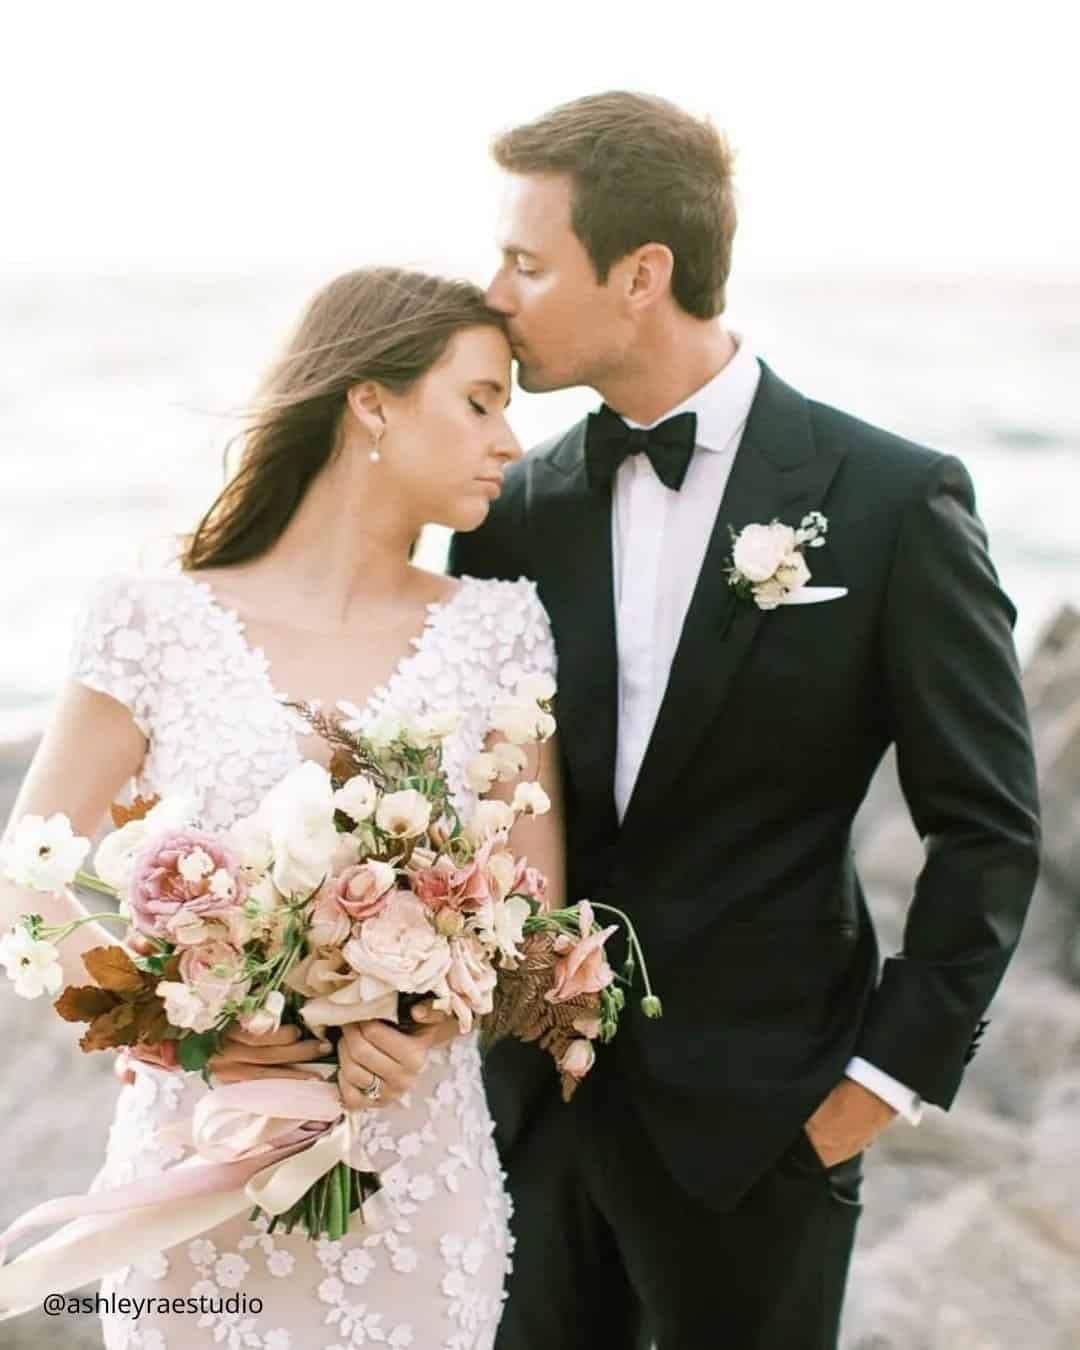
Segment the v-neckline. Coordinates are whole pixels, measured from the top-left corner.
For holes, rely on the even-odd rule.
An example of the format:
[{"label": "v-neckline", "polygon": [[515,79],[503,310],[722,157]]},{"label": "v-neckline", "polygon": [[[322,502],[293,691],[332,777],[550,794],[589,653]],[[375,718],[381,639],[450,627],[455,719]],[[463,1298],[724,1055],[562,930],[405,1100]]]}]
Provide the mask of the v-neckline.
[{"label": "v-neckline", "polygon": [[[309,705],[317,700],[299,699],[277,688],[270,662],[262,645],[253,645],[247,634],[247,623],[234,608],[221,601],[210,583],[197,579],[191,572],[181,571],[180,575],[201,598],[208,611],[224,620],[257,673],[271,699],[279,706],[284,714],[290,714],[289,703]],[[346,698],[340,699],[356,707],[362,720],[378,714],[390,700],[394,687],[404,675],[407,667],[417,658],[440,623],[459,598],[470,578],[462,577],[447,599],[428,602],[425,607],[425,617],[421,628],[409,639],[408,646],[384,680],[371,688],[362,703]]]}]

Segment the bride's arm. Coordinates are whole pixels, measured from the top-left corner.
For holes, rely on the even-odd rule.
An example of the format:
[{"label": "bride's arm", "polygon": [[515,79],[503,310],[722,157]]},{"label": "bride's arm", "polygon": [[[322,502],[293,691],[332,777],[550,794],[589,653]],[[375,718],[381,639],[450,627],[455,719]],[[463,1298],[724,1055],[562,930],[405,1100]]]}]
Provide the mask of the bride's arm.
[{"label": "bride's arm", "polygon": [[[109,807],[142,765],[147,743],[128,709],[116,699],[73,681],[60,697],[14,804],[7,830],[28,813],[47,817],[60,811],[69,818],[76,833],[92,838],[104,822]],[[235,1027],[227,1034],[221,1053],[209,1062],[212,1072],[224,1083],[263,1077],[305,1077],[303,1072],[289,1067],[321,1057],[327,1048],[295,1027],[285,1027],[263,1036],[248,1036]],[[91,913],[73,896],[45,895],[0,881],[0,930],[7,930],[20,913],[40,913],[48,925],[61,924]],[[90,922],[74,932],[59,948],[64,984],[84,985],[92,981],[80,957],[90,948],[117,943],[123,931]]]},{"label": "bride's arm", "polygon": [[[60,696],[20,790],[7,825],[6,834],[26,814],[48,817],[58,812],[67,815],[76,833],[92,838],[104,822],[108,808],[139,769],[145,755],[147,743],[127,708],[116,699],[73,680]],[[73,896],[56,896],[25,890],[0,879],[0,930],[6,931],[20,913],[39,912],[48,925],[60,924],[91,913]],[[81,959],[82,953],[99,945],[117,942],[119,932],[94,923],[79,928],[59,947],[65,984],[87,984],[89,977]]]}]

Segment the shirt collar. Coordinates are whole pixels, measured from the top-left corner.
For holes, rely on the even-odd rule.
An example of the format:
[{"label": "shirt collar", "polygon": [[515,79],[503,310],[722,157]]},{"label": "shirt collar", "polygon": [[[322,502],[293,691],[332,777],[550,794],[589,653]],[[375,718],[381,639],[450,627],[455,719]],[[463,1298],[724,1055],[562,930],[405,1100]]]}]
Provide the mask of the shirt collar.
[{"label": "shirt collar", "polygon": [[[684,401],[649,424],[649,428],[681,413],[692,412],[697,415],[696,444],[699,448],[716,452],[726,450],[747,419],[760,379],[760,366],[744,339],[733,333],[736,349],[731,359],[716,375]],[[629,427],[638,427],[644,425],[624,418]]]}]

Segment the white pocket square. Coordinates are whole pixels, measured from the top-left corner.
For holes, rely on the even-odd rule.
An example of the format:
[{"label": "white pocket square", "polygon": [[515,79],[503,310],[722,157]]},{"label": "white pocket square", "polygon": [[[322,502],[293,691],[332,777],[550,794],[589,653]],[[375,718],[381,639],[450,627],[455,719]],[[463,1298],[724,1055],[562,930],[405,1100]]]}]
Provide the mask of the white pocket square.
[{"label": "white pocket square", "polygon": [[784,605],[799,605],[820,603],[841,598],[849,592],[847,587],[817,587],[805,586],[787,595],[780,603]]}]

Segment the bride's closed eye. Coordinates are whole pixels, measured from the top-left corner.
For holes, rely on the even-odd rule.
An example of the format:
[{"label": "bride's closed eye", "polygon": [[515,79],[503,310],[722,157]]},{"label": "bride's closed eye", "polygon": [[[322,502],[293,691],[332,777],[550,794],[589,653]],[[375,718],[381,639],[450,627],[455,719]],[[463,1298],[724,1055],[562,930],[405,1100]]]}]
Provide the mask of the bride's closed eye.
[{"label": "bride's closed eye", "polygon": [[487,416],[489,411],[485,408],[474,399],[470,397],[468,400],[470,406],[479,416]]}]

